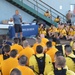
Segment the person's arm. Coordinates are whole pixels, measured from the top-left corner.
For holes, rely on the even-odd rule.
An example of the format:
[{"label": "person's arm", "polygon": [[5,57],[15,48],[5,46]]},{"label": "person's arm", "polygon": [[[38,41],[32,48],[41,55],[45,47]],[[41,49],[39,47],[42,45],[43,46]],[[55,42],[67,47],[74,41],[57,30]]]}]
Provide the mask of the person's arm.
[{"label": "person's arm", "polygon": [[68,19],[68,14],[66,14],[66,19]]},{"label": "person's arm", "polygon": [[20,21],[22,24],[22,16],[20,16]]}]

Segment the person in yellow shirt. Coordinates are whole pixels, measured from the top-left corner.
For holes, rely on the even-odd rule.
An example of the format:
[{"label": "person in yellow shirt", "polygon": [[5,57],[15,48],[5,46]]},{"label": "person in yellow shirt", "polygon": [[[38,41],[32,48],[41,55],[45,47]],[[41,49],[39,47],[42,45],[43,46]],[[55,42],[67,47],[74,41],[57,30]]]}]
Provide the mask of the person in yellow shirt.
[{"label": "person in yellow shirt", "polygon": [[46,36],[46,28],[43,28],[43,29],[40,34],[41,35]]},{"label": "person in yellow shirt", "polygon": [[51,18],[51,15],[48,10],[44,13],[44,17],[45,16],[49,18]]},{"label": "person in yellow shirt", "polygon": [[[32,66],[34,69],[35,74],[38,75],[39,73],[39,75],[43,74],[46,75],[51,71],[53,70],[53,67],[51,59],[49,55],[43,53],[43,47],[40,45],[39,44],[36,48],[37,54],[30,57],[29,62],[29,66]],[[39,64],[40,61],[37,60],[39,60],[43,61]]]},{"label": "person in yellow shirt", "polygon": [[64,26],[61,26],[59,30],[59,38],[62,39],[66,39],[67,38],[67,34],[65,29]]},{"label": "person in yellow shirt", "polygon": [[57,56],[55,63],[55,67],[54,71],[51,72],[47,75],[75,75],[75,73],[72,71],[64,68],[66,64],[66,61],[64,57],[63,56],[59,56],[58,58]]},{"label": "person in yellow shirt", "polygon": [[42,41],[40,37],[36,37],[35,39],[36,43],[34,43],[33,47],[32,47],[35,53],[36,53],[36,47],[39,45],[41,45],[44,49],[46,46]]},{"label": "person in yellow shirt", "polygon": [[67,38],[68,40],[72,39],[73,41],[74,37],[74,32],[73,28],[70,28],[68,32],[68,37]]},{"label": "person in yellow shirt", "polygon": [[53,35],[57,32],[58,32],[57,28],[53,25],[51,25],[50,29],[48,33],[49,33],[49,36],[53,37]]},{"label": "person in yellow shirt", "polygon": [[16,50],[12,50],[10,53],[10,58],[7,59],[1,62],[1,69],[0,69],[2,73],[2,75],[10,75],[10,73],[11,69],[12,69],[18,66],[19,64],[18,65],[18,60],[16,59],[17,51]]},{"label": "person in yellow shirt", "polygon": [[57,18],[56,17],[54,21],[58,23],[60,23],[60,17],[58,15]]},{"label": "person in yellow shirt", "polygon": [[55,54],[58,50],[54,47],[52,46],[52,42],[51,41],[47,42],[46,46],[47,44],[47,50],[46,54],[47,54],[51,57],[53,64],[55,62],[54,58]]},{"label": "person in yellow shirt", "polygon": [[15,68],[11,71],[10,75],[22,75],[20,70],[19,70],[16,68]]},{"label": "person in yellow shirt", "polygon": [[72,47],[74,42],[73,39],[70,43],[71,48]]},{"label": "person in yellow shirt", "polygon": [[2,49],[0,49],[0,67],[1,65],[2,60],[3,62],[3,58]]},{"label": "person in yellow shirt", "polygon": [[14,43],[11,47],[11,50],[15,49],[19,52],[18,53],[22,50],[23,50],[23,48],[20,44],[19,46],[19,39],[18,38],[14,38]]},{"label": "person in yellow shirt", "polygon": [[38,32],[40,35],[43,29],[43,24],[41,24],[38,29]]},{"label": "person in yellow shirt", "polygon": [[26,67],[27,61],[27,57],[24,55],[23,55],[19,58],[18,63],[19,61],[19,66],[16,67],[17,69],[21,71],[22,75],[35,75],[32,69],[30,69],[27,65]]},{"label": "person in yellow shirt", "polygon": [[26,40],[24,41],[23,42],[23,47],[24,49],[19,53],[19,57],[23,55],[25,55],[28,59],[28,63],[29,61],[29,59],[34,53],[35,55],[34,51],[30,46],[27,40]]},{"label": "person in yellow shirt", "polygon": [[38,29],[38,34],[42,36],[46,36],[46,29],[44,25],[42,24],[41,23]]},{"label": "person in yellow shirt", "polygon": [[46,46],[46,44],[49,40],[47,38],[43,37],[41,37],[41,42],[43,42]]},{"label": "person in yellow shirt", "polygon": [[74,73],[75,71],[75,65],[74,67],[75,63],[75,56],[72,52],[72,48],[68,45],[66,45],[65,48],[66,60],[66,64],[68,67],[68,69],[73,71]]}]

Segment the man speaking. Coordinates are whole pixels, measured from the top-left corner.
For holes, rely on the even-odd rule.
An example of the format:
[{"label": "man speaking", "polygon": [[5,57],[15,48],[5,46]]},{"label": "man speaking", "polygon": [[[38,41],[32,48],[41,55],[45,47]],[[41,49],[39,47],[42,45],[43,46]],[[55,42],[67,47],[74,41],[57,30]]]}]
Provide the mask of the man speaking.
[{"label": "man speaking", "polygon": [[15,30],[15,37],[18,37],[18,33],[20,33],[20,38],[22,38],[22,28],[21,24],[22,22],[22,18],[20,14],[19,16],[19,11],[17,9],[15,12],[15,15],[13,15],[14,26]]}]

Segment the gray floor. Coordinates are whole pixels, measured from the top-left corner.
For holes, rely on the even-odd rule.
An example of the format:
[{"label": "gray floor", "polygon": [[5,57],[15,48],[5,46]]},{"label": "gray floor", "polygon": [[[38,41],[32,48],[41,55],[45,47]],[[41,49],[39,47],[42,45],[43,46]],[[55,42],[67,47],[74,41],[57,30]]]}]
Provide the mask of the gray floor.
[{"label": "gray floor", "polygon": [[[27,38],[28,41],[30,45],[33,45],[35,42],[36,41],[32,38]],[[61,40],[61,44],[69,44],[71,42],[69,41]],[[2,37],[3,36],[0,36],[0,40]],[[11,39],[8,40],[13,41]]]}]

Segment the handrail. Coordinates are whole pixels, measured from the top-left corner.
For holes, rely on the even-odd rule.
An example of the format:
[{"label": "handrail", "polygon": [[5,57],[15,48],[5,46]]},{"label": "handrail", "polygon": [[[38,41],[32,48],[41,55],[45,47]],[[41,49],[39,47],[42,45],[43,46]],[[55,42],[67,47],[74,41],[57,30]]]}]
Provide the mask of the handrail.
[{"label": "handrail", "polygon": [[[30,0],[26,0],[35,6],[36,6],[38,5],[36,5],[32,2]],[[45,10],[38,6],[38,9],[39,8],[44,11],[45,11]],[[52,15],[54,18],[56,17]]]},{"label": "handrail", "polygon": [[[38,0],[41,1],[44,4],[49,7],[50,9],[47,8],[48,8],[43,5],[35,0],[32,0],[36,2],[40,5],[49,10],[49,11],[52,12],[51,14],[53,17],[55,17],[52,15],[52,13],[54,13],[55,15],[58,15],[59,14],[60,15],[60,17],[63,20],[63,22],[66,21],[66,16],[64,15],[55,9],[44,2],[42,0]],[[53,12],[53,11],[55,11],[55,12]],[[56,14],[55,12],[57,12]],[[52,10],[54,10],[52,11]],[[59,13],[57,14],[57,13]]]},{"label": "handrail", "polygon": [[[49,9],[43,5],[37,2],[37,3],[47,9],[49,10],[51,9]],[[26,1],[28,1],[36,6],[34,3],[29,0]],[[38,6],[38,8],[39,8],[44,11],[45,11],[45,10]],[[53,13],[57,15],[58,15],[58,14],[52,11],[51,12]],[[55,17],[52,15],[55,19],[57,17]],[[37,1],[33,0],[34,1],[36,2]],[[62,18],[61,15],[60,18]]]},{"label": "handrail", "polygon": [[41,0],[38,0],[49,7],[57,12],[63,16],[65,17],[67,17],[52,7],[50,6],[46,3]]},{"label": "handrail", "polygon": [[[49,10],[51,9],[49,9],[40,3],[37,2],[37,3],[47,9]],[[53,12],[53,13],[57,15],[57,14]],[[34,1],[36,2],[37,1],[33,0]]]},{"label": "handrail", "polygon": [[[41,1],[41,2],[38,2],[39,1],[33,0],[34,2],[31,1],[31,0],[27,0],[28,2],[34,5],[34,8],[37,7],[43,11],[45,12],[46,11],[45,9],[49,10],[51,12],[51,15],[52,16],[51,19],[53,18],[53,19],[56,18],[56,15],[60,15],[61,21],[65,22],[66,21],[66,17],[61,13],[42,1],[42,0],[38,0]],[[43,6],[45,9],[42,8]],[[41,8],[40,6],[42,6]],[[23,1],[23,0],[20,0]],[[34,2],[36,2],[34,3]],[[41,3],[41,2],[43,2]],[[38,6],[37,5],[38,4]],[[41,5],[39,6],[39,5]],[[38,12],[38,10],[37,11]],[[56,11],[54,12],[54,11]],[[36,4],[35,4],[36,3]],[[44,4],[45,4],[45,5]],[[48,7],[47,7],[48,6]],[[49,9],[50,8],[50,9]],[[40,13],[40,12],[39,13]]]}]

